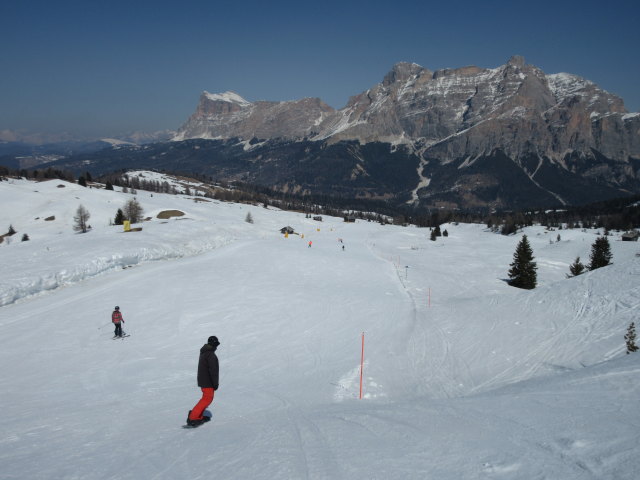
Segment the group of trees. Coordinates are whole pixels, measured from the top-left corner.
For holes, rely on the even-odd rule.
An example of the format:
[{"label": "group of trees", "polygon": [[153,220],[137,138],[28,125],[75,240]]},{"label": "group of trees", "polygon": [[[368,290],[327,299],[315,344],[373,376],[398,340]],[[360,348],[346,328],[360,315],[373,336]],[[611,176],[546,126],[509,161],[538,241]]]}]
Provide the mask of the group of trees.
[{"label": "group of trees", "polygon": [[[522,238],[518,244],[508,273],[509,277],[509,284],[512,286],[525,289],[532,289],[536,287],[537,281],[537,265],[534,261],[533,252],[525,234]],[[610,245],[606,236],[596,238],[592,246],[589,265],[586,267],[581,263],[579,256],[570,267],[571,275],[566,275],[569,277],[580,275],[587,268],[591,271],[611,264],[612,256]],[[627,332],[624,337],[626,344],[626,353],[628,354],[637,351],[635,325],[633,321],[629,326]]]},{"label": "group of trees", "polygon": [[[122,225],[126,219],[132,223],[138,223],[143,220],[143,216],[144,210],[135,197],[127,201],[122,209],[118,209],[113,223],[116,225]],[[88,222],[90,215],[89,211],[81,204],[75,212],[73,229],[78,232],[85,233],[91,228]]]},{"label": "group of trees", "polygon": [[50,167],[43,169],[12,169],[4,166],[0,166],[0,176],[5,177],[22,177],[35,180],[43,180],[58,179],[70,182],[75,182],[75,176],[72,171],[58,169]]},{"label": "group of trees", "polygon": [[180,193],[175,185],[171,184],[167,181],[163,181],[141,178],[137,176],[130,176],[125,173],[119,173],[101,177],[100,181],[106,184],[106,189],[113,190],[114,185],[120,187],[126,192],[129,191],[133,193],[138,190],[148,191],[156,193],[175,194],[173,195]]},{"label": "group of trees", "polygon": [[[508,273],[510,285],[518,288],[529,289],[535,288],[537,284],[537,265],[534,261],[533,252],[529,243],[527,236],[523,235],[522,239],[518,244]],[[591,271],[611,264],[612,256],[610,245],[607,236],[597,237],[591,248],[590,261],[588,266],[581,264],[579,256],[570,267],[570,273],[568,277],[576,276],[581,274],[587,269]]]},{"label": "group of trees", "polygon": [[579,255],[569,267],[571,273],[566,276],[568,277],[574,277],[584,273],[585,269],[591,271],[611,264],[612,256],[610,245],[607,236],[601,236],[603,237],[598,237],[592,245],[589,264],[586,266],[581,263]]},{"label": "group of trees", "polygon": [[[465,210],[422,207],[417,209],[398,200],[380,200],[361,198],[345,198],[337,195],[315,194],[296,194],[267,187],[239,182],[229,183],[221,181],[216,183],[210,176],[191,173],[184,176],[200,181],[205,186],[200,194],[207,197],[225,201],[270,205],[283,209],[315,214],[342,216],[348,211],[350,216],[387,224],[392,217],[395,224],[413,224],[420,227],[433,227],[449,222],[484,223],[494,231],[507,235],[515,233],[522,227],[538,224],[554,228],[596,228],[608,230],[627,230],[640,226],[640,195],[595,203],[589,205],[556,209],[530,209],[519,211],[490,211],[487,207]],[[106,184],[106,188],[112,189],[114,185],[130,191],[138,190],[174,194],[180,193],[174,184],[169,182],[130,176],[123,170],[96,179]],[[69,181],[76,181],[73,172],[51,168],[30,170],[26,169],[14,170],[0,166],[0,176],[19,176],[36,179],[58,178]],[[93,180],[89,171],[79,175],[78,184],[85,185]],[[180,177],[174,171],[172,175]]]},{"label": "group of trees", "polygon": [[440,227],[438,224],[436,227],[431,229],[430,240],[434,242],[437,238],[441,236],[448,237],[448,232],[447,230],[441,231]]}]

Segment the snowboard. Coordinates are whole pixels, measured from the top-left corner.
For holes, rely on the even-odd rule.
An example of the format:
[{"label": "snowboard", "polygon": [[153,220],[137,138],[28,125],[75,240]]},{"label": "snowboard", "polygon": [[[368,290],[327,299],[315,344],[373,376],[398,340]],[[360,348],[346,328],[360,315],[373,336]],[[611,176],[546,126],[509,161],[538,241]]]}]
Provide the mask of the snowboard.
[{"label": "snowboard", "polygon": [[112,337],[113,340],[126,338],[127,337],[131,335],[129,334],[123,334],[121,337],[115,336]]},{"label": "snowboard", "polygon": [[212,415],[203,415],[203,417],[209,419],[197,425],[192,425],[186,424],[181,427],[184,429],[194,429],[199,427],[205,424],[210,422],[212,417],[210,416]]}]

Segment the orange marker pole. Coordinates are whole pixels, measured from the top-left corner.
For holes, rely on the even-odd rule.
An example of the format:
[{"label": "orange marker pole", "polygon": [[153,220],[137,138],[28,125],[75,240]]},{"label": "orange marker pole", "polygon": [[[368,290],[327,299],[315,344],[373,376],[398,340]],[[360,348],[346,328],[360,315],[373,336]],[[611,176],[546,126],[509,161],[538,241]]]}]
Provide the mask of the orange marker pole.
[{"label": "orange marker pole", "polygon": [[362,334],[362,342],[361,357],[361,361],[360,382],[360,393],[359,398],[362,399],[363,379],[363,372],[364,352],[364,331]]}]

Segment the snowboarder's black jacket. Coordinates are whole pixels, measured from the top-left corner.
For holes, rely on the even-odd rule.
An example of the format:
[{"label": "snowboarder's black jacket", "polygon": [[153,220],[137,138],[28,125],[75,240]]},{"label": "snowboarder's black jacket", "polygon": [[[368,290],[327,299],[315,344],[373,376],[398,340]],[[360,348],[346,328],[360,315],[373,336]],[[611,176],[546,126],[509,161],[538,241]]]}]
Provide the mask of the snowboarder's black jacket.
[{"label": "snowboarder's black jacket", "polygon": [[216,348],[209,344],[205,344],[200,350],[197,379],[199,388],[212,388],[216,391],[218,389],[219,377],[219,368],[218,359],[215,353]]}]

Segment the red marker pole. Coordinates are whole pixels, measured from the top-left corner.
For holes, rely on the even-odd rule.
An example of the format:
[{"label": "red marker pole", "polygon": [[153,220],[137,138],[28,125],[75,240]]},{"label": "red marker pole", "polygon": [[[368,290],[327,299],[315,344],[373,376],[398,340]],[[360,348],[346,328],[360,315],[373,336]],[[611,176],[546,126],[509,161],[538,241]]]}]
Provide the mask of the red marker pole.
[{"label": "red marker pole", "polygon": [[359,398],[362,399],[363,379],[363,373],[364,353],[364,331],[362,334],[362,342],[361,357],[361,361],[360,382],[360,393]]}]

